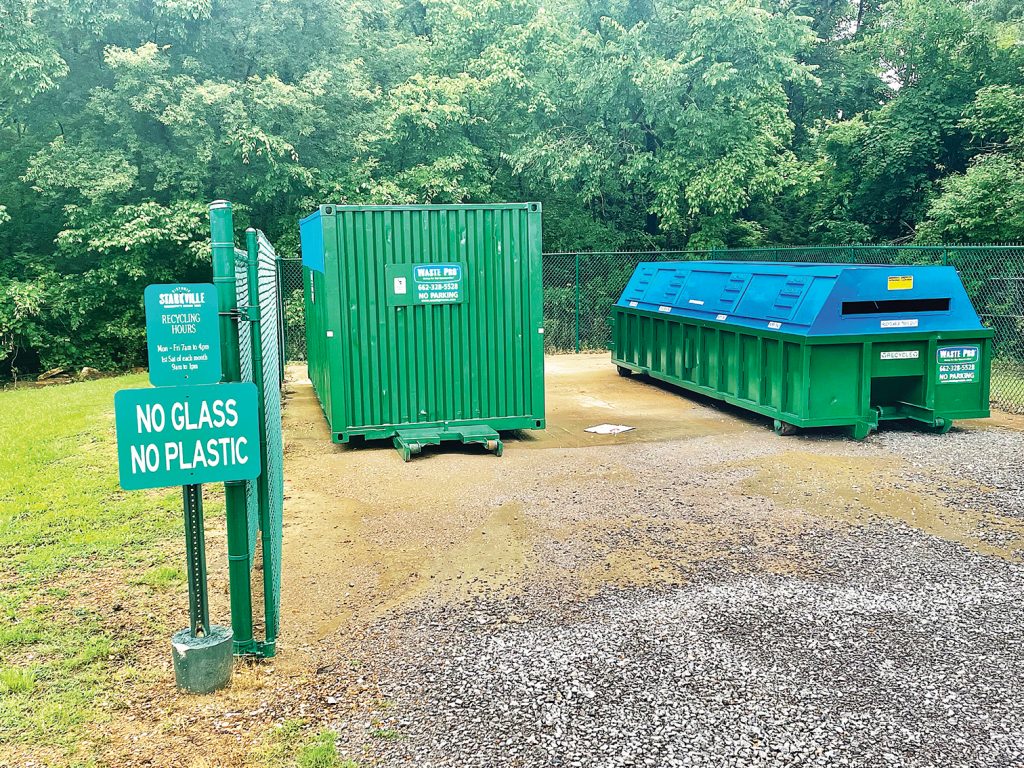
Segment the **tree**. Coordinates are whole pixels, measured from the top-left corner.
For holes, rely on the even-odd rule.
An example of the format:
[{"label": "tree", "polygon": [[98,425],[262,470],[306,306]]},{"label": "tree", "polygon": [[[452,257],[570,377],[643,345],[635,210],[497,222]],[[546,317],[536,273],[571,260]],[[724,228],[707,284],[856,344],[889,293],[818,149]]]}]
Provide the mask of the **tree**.
[{"label": "tree", "polygon": [[361,0],[326,4],[303,0],[6,0],[0,7],[0,376],[59,365],[129,366],[143,361],[141,288],[149,282],[209,278],[205,205],[214,198],[232,198],[241,224],[257,223],[287,255],[298,249],[296,220],[321,202],[480,202],[539,199],[544,205],[547,250],[782,244],[1022,239],[1021,4],[999,0],[571,0]]}]

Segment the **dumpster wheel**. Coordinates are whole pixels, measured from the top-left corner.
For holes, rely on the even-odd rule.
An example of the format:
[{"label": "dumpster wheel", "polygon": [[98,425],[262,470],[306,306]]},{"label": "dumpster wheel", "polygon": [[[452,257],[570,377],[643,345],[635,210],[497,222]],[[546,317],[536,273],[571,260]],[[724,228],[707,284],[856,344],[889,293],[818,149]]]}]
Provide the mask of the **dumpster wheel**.
[{"label": "dumpster wheel", "polygon": [[799,431],[799,427],[790,423],[776,419],[773,426],[775,433],[781,436],[789,436],[796,435]]},{"label": "dumpster wheel", "polygon": [[633,376],[634,372],[629,368],[619,365],[616,366],[618,375],[624,377],[629,377]]},{"label": "dumpster wheel", "polygon": [[869,423],[861,422],[857,422],[849,427],[849,433],[851,438],[857,441],[863,441],[869,436],[875,427]]},{"label": "dumpster wheel", "polygon": [[931,426],[930,431],[937,434],[945,434],[949,432],[953,425],[953,419],[938,419],[936,424]]}]

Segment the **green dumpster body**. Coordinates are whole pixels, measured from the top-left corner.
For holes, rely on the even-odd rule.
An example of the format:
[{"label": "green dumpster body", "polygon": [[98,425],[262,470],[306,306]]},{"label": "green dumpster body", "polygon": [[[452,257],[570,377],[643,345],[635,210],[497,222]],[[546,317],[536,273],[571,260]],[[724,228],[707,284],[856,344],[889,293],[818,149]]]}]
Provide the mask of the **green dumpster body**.
[{"label": "green dumpster body", "polygon": [[773,418],[776,430],[785,433],[795,428],[845,426],[860,440],[884,420],[914,420],[940,432],[948,431],[955,419],[988,417],[992,331],[982,325],[955,270],[949,267],[790,264],[738,262],[640,263],[613,311],[612,359],[622,374],[639,373]]},{"label": "green dumpster body", "polygon": [[496,205],[406,206],[360,206],[324,205],[300,222],[309,375],[329,424],[333,442],[344,443],[359,435],[369,439],[392,438],[406,459],[425,445],[451,440],[483,444],[500,455],[499,431],[545,428],[541,255],[541,207],[539,203]]}]

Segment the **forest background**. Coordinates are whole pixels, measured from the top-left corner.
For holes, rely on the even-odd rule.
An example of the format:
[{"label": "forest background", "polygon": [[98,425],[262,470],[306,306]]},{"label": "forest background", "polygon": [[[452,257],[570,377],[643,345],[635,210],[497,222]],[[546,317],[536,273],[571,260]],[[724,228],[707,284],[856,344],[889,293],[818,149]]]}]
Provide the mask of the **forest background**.
[{"label": "forest background", "polygon": [[543,202],[546,251],[567,251],[883,243],[979,243],[1024,241],[1024,5],[1017,0],[817,0],[400,0],[0,0],[0,378],[68,364],[113,369],[140,364],[146,355],[141,290],[151,282],[210,279],[206,203],[218,197],[235,201],[237,222],[260,227],[286,256],[297,252],[297,219],[321,203]]}]

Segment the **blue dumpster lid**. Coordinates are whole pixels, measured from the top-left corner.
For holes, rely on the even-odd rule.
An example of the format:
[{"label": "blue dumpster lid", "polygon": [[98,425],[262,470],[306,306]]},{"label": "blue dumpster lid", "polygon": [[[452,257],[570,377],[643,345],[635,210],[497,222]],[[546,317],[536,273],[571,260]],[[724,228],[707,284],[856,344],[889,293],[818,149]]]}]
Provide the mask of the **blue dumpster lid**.
[{"label": "blue dumpster lid", "polygon": [[936,331],[964,331],[984,328],[954,267],[927,266],[708,261],[700,262],[644,262],[637,266],[616,306],[810,336]]}]

